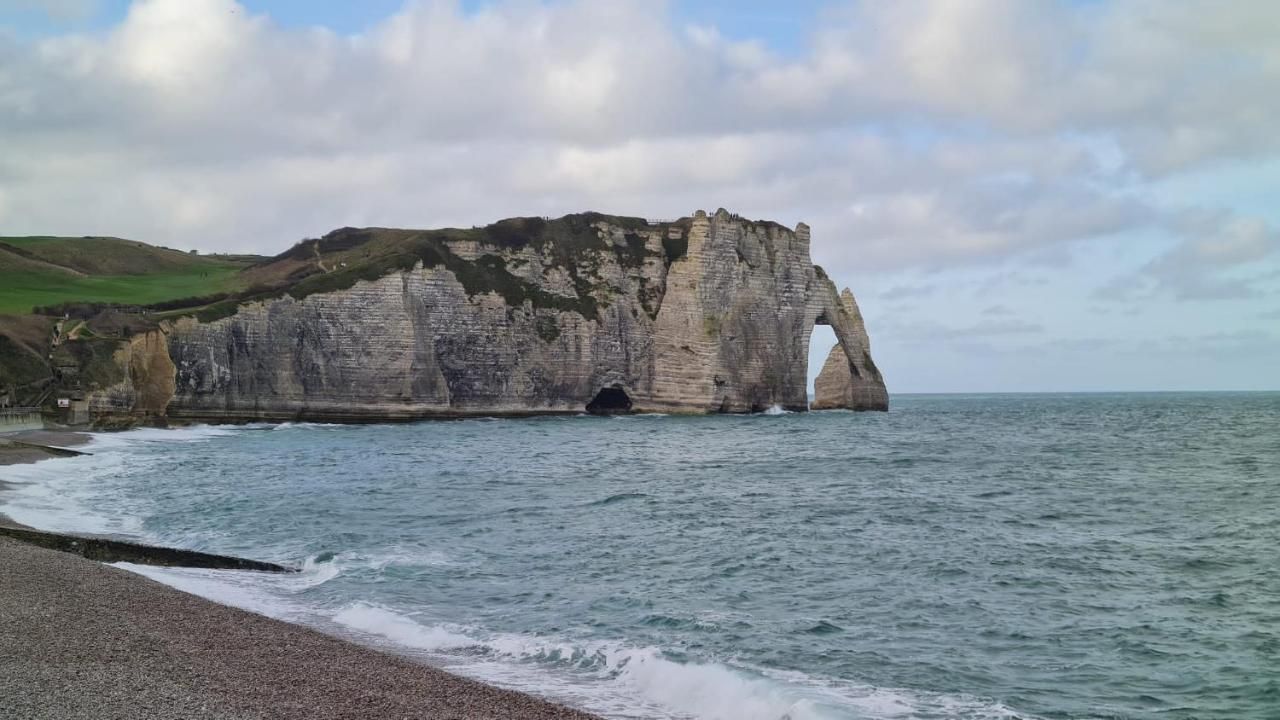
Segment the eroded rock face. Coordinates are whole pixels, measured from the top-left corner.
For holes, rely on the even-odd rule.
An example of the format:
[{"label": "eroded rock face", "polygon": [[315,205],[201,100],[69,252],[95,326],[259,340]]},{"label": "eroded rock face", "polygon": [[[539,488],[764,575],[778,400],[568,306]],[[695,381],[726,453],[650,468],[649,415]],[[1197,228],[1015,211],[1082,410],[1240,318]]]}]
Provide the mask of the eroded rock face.
[{"label": "eroded rock face", "polygon": [[888,410],[888,395],[883,379],[870,354],[870,343],[863,319],[851,291],[847,287],[840,296],[840,304],[843,309],[847,327],[836,346],[832,348],[815,382],[815,396],[812,409]]},{"label": "eroded rock face", "polygon": [[401,269],[336,290],[242,304],[232,315],[207,323],[186,317],[165,327],[174,391],[165,411],[171,416],[218,420],[295,419],[366,421],[448,416],[584,412],[607,388],[611,411],[705,413],[759,411],[774,406],[807,410],[806,375],[809,339],[815,320],[831,324],[845,345],[862,353],[851,367],[862,371],[870,362],[860,316],[848,314],[833,285],[809,259],[809,228],[745,221],[722,210],[665,223],[591,215],[573,216],[546,223],[572,243],[539,241],[462,231],[441,238]]},{"label": "eroded rock face", "polygon": [[122,380],[90,396],[90,411],[97,415],[125,413],[163,416],[175,395],[175,368],[169,353],[170,347],[162,329],[136,335],[122,342],[112,358],[121,371]]}]

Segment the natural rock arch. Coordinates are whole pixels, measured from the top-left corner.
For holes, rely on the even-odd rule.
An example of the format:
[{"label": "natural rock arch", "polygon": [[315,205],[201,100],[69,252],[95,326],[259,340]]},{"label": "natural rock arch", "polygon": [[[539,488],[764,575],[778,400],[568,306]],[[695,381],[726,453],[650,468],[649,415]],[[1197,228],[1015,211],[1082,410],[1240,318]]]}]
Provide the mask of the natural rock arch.
[{"label": "natural rock arch", "polygon": [[847,287],[836,299],[833,285],[828,284],[825,301],[814,322],[833,327],[838,342],[831,350],[815,382],[815,395],[811,409],[888,410],[888,394],[882,376],[871,357],[868,337],[863,319],[851,291]]}]

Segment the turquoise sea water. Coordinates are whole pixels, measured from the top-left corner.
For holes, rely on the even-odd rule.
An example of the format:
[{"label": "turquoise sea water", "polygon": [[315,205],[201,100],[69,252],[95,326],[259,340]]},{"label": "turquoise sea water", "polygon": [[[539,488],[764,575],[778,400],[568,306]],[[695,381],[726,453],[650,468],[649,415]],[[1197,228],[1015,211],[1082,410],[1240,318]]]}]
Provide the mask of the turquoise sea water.
[{"label": "turquoise sea water", "polygon": [[889,414],[822,413],[692,418],[651,416],[484,420],[372,426],[272,425],[153,430],[98,436],[94,456],[0,469],[0,479],[24,483],[1,509],[23,522],[55,529],[120,533],[149,541],[305,565],[298,577],[141,568],[140,572],[212,598],[428,659],[474,677],[544,695],[612,717],[761,719],[856,718],[1132,718],[1141,720],[1280,717],[1280,394],[1190,394],[899,396]]}]

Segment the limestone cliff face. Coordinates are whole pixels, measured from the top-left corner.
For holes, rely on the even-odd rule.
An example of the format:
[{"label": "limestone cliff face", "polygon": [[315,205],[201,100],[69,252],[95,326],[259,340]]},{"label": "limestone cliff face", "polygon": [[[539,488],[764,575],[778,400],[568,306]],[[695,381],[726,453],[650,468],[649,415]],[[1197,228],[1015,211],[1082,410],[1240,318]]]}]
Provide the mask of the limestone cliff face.
[{"label": "limestone cliff face", "polygon": [[882,377],[870,355],[870,343],[863,319],[851,291],[847,287],[840,296],[840,304],[844,312],[848,329],[830,353],[815,381],[815,397],[812,408],[816,410],[823,409],[886,410],[888,406],[887,390]]},{"label": "limestone cliff face", "polygon": [[121,380],[92,394],[88,397],[91,412],[98,414],[139,414],[163,416],[175,394],[175,367],[170,357],[167,339],[162,329],[140,334],[122,342],[112,359],[120,371]]},{"label": "limestone cliff face", "polygon": [[[343,272],[364,273],[344,287],[241,303],[230,315],[205,323],[189,317],[168,324],[162,337],[173,369],[156,362],[147,367],[172,377],[173,394],[164,409],[170,416],[209,419],[308,419],[366,421],[448,416],[604,411],[712,413],[762,410],[774,405],[805,410],[808,342],[815,321],[832,324],[844,347],[855,352],[850,371],[872,369],[860,317],[849,313],[830,281],[809,260],[809,228],[745,221],[722,210],[666,223],[593,215],[511,221],[473,231],[339,231],[317,242],[314,250],[341,248],[311,284],[337,282]],[[381,275],[355,267],[358,258],[386,256],[400,264]],[[860,399],[849,407],[870,408],[875,404]]]}]

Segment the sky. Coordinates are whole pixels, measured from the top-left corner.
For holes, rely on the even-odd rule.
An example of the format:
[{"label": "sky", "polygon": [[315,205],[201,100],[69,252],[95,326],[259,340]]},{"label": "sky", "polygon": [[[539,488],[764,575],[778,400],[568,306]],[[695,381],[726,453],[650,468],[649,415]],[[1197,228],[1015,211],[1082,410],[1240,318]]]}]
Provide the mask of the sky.
[{"label": "sky", "polygon": [[[187,250],[274,253],[340,226],[467,227],[517,215],[558,215],[586,210],[666,219],[723,207],[747,217],[811,225],[813,260],[857,296],[890,392],[972,392],[1280,389],[1280,5],[1274,1],[898,0],[891,2],[679,0],[370,0],[358,3],[297,0],[0,0],[0,234],[116,235]],[[815,331],[812,377],[833,341],[829,329]]]}]

